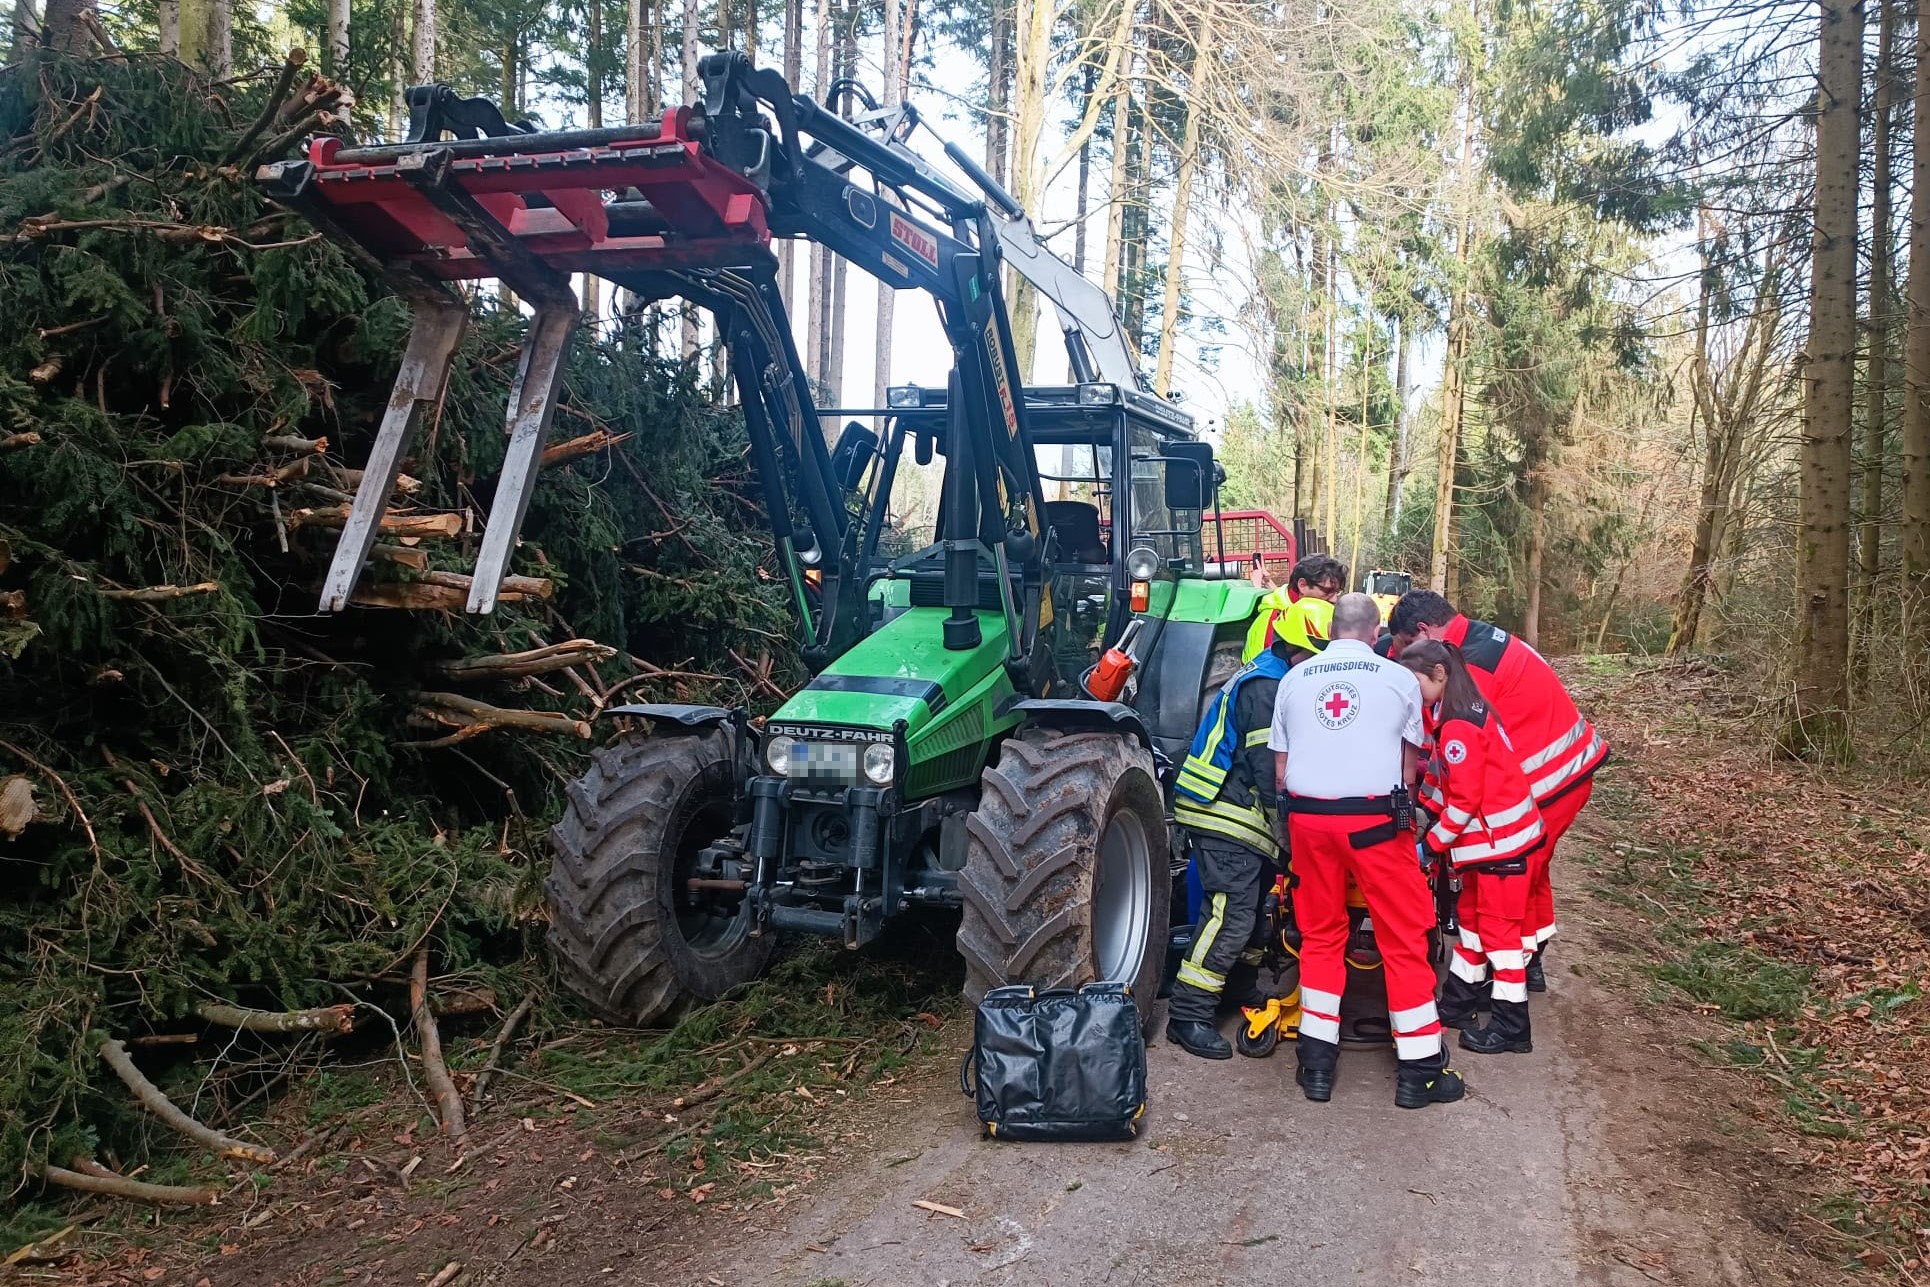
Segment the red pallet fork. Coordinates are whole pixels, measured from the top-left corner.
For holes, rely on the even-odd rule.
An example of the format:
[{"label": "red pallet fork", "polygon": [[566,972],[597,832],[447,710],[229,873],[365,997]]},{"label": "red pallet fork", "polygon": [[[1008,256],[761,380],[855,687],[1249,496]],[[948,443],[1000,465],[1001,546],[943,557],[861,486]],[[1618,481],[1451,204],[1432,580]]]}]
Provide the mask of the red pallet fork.
[{"label": "red pallet fork", "polygon": [[397,145],[349,147],[331,136],[312,140],[306,158],[262,166],[256,177],[276,201],[292,208],[382,276],[412,305],[412,326],[393,391],[323,586],[320,611],[345,610],[379,533],[386,506],[419,423],[439,406],[470,309],[449,283],[495,277],[534,307],[506,412],[508,445],[471,580],[467,611],[492,612],[528,506],[581,310],[568,276],[578,270],[618,279],[641,272],[757,266],[772,259],[763,193],[755,183],[706,155],[692,131],[701,119],[685,106],[669,110],[657,125],[542,133],[509,124],[486,102],[459,99],[444,86],[410,89],[410,140]]}]

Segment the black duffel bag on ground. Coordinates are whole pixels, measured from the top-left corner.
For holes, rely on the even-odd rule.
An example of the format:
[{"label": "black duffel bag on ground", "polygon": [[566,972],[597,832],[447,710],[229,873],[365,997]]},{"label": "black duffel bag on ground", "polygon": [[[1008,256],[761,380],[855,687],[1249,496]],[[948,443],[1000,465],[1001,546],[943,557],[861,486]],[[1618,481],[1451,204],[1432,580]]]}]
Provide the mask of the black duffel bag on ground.
[{"label": "black duffel bag on ground", "polygon": [[1080,1141],[1124,1140],[1134,1136],[1146,1103],[1146,1054],[1138,1011],[1127,986],[1114,983],[1039,992],[1025,984],[992,989],[977,1008],[974,1045],[961,1070],[961,1091],[976,1096],[977,1112],[987,1135],[998,1139]]}]

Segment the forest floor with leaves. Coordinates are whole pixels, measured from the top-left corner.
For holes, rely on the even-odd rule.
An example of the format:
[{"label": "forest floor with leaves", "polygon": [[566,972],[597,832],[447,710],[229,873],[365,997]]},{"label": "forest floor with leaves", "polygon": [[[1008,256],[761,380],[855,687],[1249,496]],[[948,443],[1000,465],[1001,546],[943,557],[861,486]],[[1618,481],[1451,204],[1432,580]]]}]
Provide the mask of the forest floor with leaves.
[{"label": "forest floor with leaves", "polygon": [[1742,677],[1701,658],[1679,664],[1603,657],[1566,666],[1578,700],[1596,719],[1618,757],[1577,828],[1591,894],[1611,907],[1631,988],[1647,988],[1655,1026],[1678,1029],[1683,1057],[1744,1080],[1746,1116],[1727,1124],[1759,1152],[1750,1183],[1774,1199],[1756,1210],[1757,1223],[1828,1262],[1857,1264],[1909,1283],[1930,1282],[1930,996],[1930,812],[1922,802],[1923,768],[1908,732],[1894,741],[1866,737],[1859,765],[1827,770],[1772,757],[1768,739],[1777,709]]}]

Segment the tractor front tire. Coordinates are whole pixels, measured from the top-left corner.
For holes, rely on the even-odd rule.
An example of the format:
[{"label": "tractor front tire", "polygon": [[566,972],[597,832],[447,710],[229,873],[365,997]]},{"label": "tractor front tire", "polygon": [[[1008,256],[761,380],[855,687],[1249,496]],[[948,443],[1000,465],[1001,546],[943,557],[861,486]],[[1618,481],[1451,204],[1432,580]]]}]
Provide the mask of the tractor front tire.
[{"label": "tractor front tire", "polygon": [[545,887],[551,916],[549,939],[564,984],[598,1015],[613,1023],[639,1027],[666,1017],[686,1001],[709,1001],[762,974],[773,948],[772,936],[750,937],[750,918],[739,898],[691,896],[684,886],[699,851],[731,830],[735,771],[729,732],[715,728],[696,733],[629,737],[594,753],[588,773],[568,786],[566,812],[551,831],[553,866]]},{"label": "tractor front tire", "polygon": [[1010,983],[1072,988],[1095,980],[1129,984],[1143,1023],[1149,1026],[1168,943],[1171,892],[1162,801],[1151,754],[1133,740],[1111,733],[1032,730],[1003,743],[997,763],[983,773],[980,807],[967,818],[967,854],[959,885],[964,906],[957,941],[967,965],[966,996],[976,1004],[989,989]]}]

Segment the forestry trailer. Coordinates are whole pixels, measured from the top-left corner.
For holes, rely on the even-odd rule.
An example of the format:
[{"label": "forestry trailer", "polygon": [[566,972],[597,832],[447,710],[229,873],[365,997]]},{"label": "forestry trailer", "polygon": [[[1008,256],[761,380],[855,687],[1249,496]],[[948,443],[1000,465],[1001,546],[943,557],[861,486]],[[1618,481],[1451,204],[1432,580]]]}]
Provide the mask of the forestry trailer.
[{"label": "forestry trailer", "polygon": [[[810,681],[762,723],[736,708],[658,704],[611,709],[648,727],[597,752],[554,831],[550,934],[566,979],[603,1016],[638,1025],[757,976],[779,932],[825,934],[858,949],[914,905],[957,909],[971,995],[1006,982],[1126,982],[1148,1017],[1165,959],[1175,864],[1169,822],[1170,781],[1207,699],[1234,669],[1257,590],[1201,548],[1202,517],[1215,508],[1220,470],[1183,411],[1145,391],[1108,297],[1042,246],[1018,204],[955,147],[944,148],[960,179],[944,175],[908,144],[920,120],[911,106],[879,110],[848,81],[820,104],[737,53],[703,59],[704,98],[649,125],[546,133],[506,122],[494,107],[435,85],[411,89],[409,139],[380,147],[316,138],[303,159],[262,167],[260,182],[382,273],[414,306],[411,340],[326,582],[321,609],[342,610],[367,559],[414,427],[435,408],[469,309],[449,283],[497,277],[534,309],[507,417],[508,452],[477,555],[468,609],[490,612],[516,543],[579,315],[568,274],[595,272],[643,301],[685,299],[712,311],[725,341],[782,574],[792,589]],[[952,353],[945,387],[892,389],[881,435],[854,421],[828,446],[780,294],[773,237],[814,241],[894,287],[931,295]],[[1056,306],[1075,378],[1068,386],[1026,386],[1016,359],[1000,269],[1010,265]],[[935,542],[902,558],[879,553],[893,484],[908,449],[920,464],[943,460]]]}]

